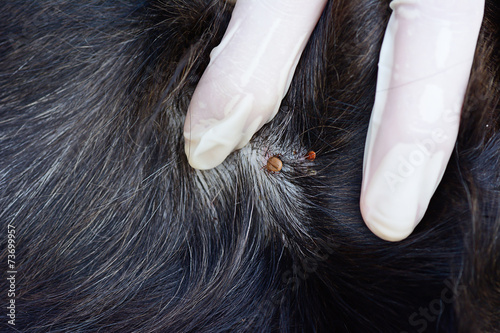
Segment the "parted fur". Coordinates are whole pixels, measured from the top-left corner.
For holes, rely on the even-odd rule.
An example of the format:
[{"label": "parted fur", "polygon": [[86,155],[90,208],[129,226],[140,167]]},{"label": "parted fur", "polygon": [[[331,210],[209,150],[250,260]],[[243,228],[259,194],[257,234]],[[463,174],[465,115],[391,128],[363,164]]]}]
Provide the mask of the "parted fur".
[{"label": "parted fur", "polygon": [[[194,171],[186,161],[182,129],[189,100],[209,60],[210,50],[220,42],[231,15],[232,3],[220,0],[97,1],[44,1],[1,1],[0,6],[0,208],[3,313],[8,314],[7,229],[15,227],[15,326],[2,314],[0,330],[27,332],[481,332],[500,332],[500,91],[499,78],[500,8],[497,1],[487,0],[485,16],[464,107],[458,142],[444,177],[421,224],[408,239],[392,244],[378,239],[365,227],[358,209],[364,143],[375,92],[378,55],[390,11],[386,0],[330,0],[302,56],[290,89],[276,118],[257,133],[248,146],[232,154],[222,165],[210,171]],[[265,167],[268,158],[277,154],[284,163],[279,173],[268,173]],[[314,162],[304,157],[309,149],[318,153]]]}]

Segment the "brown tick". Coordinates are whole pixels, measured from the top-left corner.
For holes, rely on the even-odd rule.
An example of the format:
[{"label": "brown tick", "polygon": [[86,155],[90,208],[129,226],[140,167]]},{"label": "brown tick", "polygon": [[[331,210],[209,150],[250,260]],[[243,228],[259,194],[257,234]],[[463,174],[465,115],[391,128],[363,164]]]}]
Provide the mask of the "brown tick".
[{"label": "brown tick", "polygon": [[278,155],[276,155],[269,158],[266,165],[266,168],[269,172],[274,173],[280,172],[283,166],[283,162],[282,161]]}]

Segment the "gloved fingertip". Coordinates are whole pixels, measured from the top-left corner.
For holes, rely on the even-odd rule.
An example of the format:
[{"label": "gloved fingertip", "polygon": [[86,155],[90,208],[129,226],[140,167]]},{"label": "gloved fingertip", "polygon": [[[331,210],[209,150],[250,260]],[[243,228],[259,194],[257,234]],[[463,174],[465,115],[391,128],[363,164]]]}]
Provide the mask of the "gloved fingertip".
[{"label": "gloved fingertip", "polygon": [[421,220],[438,185],[443,175],[453,146],[443,145],[443,146],[429,140],[418,143],[401,143],[397,144],[387,151],[378,146],[374,148],[367,163],[368,169],[373,167],[372,158],[379,161],[375,169],[365,175],[361,194],[360,205],[362,216],[369,229],[382,239],[393,241],[398,241],[407,237]]},{"label": "gloved fingertip", "polygon": [[394,242],[400,241],[408,237],[413,231],[418,221],[416,221],[414,217],[408,216],[401,217],[397,215],[392,207],[380,206],[368,207],[372,205],[362,202],[360,203],[362,216],[365,223],[372,233],[384,240]]},{"label": "gloved fingertip", "polygon": [[213,131],[210,130],[194,138],[191,137],[190,133],[185,134],[185,151],[189,163],[193,168],[201,170],[206,170],[214,168],[221,164],[224,160],[232,151],[234,145],[230,142],[225,141]]},{"label": "gloved fingertip", "polygon": [[202,108],[200,102],[206,98],[203,92],[205,87],[202,86],[193,98],[188,111],[184,128],[185,151],[190,165],[194,168],[202,170],[210,169],[218,166],[234,151],[248,144],[252,137],[267,120],[263,115],[255,112],[255,98],[252,94],[236,95],[231,99],[222,98],[207,104],[210,108]]}]

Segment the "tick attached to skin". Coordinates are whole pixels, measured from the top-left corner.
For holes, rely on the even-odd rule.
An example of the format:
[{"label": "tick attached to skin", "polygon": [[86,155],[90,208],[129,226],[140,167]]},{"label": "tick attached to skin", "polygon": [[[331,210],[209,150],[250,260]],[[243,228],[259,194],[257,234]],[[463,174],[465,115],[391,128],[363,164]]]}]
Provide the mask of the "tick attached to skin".
[{"label": "tick attached to skin", "polygon": [[313,151],[309,151],[305,156],[305,157],[307,160],[311,160],[311,161],[315,160],[316,156],[316,153]]},{"label": "tick attached to skin", "polygon": [[283,162],[282,161],[279,157],[280,156],[276,155],[269,158],[266,165],[266,168],[269,172],[274,173],[280,172],[283,166]]}]

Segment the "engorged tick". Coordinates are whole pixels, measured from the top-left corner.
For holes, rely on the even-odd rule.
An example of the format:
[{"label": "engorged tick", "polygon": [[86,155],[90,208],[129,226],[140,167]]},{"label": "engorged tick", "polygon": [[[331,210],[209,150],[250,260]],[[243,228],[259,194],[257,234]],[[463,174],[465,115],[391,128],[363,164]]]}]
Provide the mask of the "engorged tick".
[{"label": "engorged tick", "polygon": [[280,172],[281,168],[282,170],[283,163],[279,157],[275,155],[275,156],[270,157],[267,162],[266,168],[269,172],[273,173]]}]

